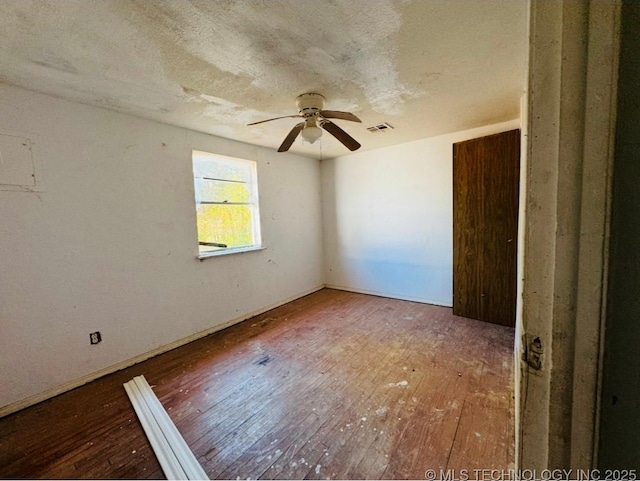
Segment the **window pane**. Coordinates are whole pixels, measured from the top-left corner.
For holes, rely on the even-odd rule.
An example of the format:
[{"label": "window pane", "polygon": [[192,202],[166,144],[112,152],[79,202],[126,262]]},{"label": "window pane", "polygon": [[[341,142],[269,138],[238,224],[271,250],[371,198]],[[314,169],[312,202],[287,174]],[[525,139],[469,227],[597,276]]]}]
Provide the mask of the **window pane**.
[{"label": "window pane", "polygon": [[[252,210],[251,206],[245,205],[201,205],[197,207],[198,241],[201,242],[224,244],[229,248],[250,246],[254,244],[254,239],[252,215]],[[203,252],[219,249],[221,247],[205,246],[200,246],[200,251]]]},{"label": "window pane", "polygon": [[197,221],[199,253],[233,248],[257,246],[261,244],[256,163],[248,160],[229,157],[197,151],[192,152]]},{"label": "window pane", "polygon": [[204,178],[204,177],[245,182],[250,182],[252,175],[252,162],[239,159],[232,159],[201,152],[194,151],[193,156],[193,161],[194,177],[199,178]]},{"label": "window pane", "polygon": [[249,184],[233,182],[217,181],[196,178],[194,181],[196,190],[196,203],[207,202],[219,202],[242,203],[247,203],[251,202],[251,194]]}]

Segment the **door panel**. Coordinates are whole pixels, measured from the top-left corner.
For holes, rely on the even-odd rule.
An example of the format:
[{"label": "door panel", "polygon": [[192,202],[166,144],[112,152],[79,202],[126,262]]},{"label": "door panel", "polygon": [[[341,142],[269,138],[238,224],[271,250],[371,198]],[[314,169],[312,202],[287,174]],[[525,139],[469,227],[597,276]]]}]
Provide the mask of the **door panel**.
[{"label": "door panel", "polygon": [[518,213],[520,130],[515,130],[454,144],[453,195],[453,258],[454,266],[453,281],[454,295],[453,304],[454,314],[508,326],[515,326],[517,221]]}]

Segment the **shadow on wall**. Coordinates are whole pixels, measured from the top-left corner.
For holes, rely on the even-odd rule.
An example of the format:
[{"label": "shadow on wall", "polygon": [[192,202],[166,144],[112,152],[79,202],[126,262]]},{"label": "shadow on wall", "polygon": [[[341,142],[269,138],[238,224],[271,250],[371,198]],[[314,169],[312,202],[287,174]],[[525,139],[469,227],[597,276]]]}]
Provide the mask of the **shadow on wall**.
[{"label": "shadow on wall", "polygon": [[436,168],[420,156],[384,155],[377,157],[375,152],[356,158],[350,157],[323,162],[323,207],[327,285],[363,292],[441,305],[450,306],[452,297],[451,164],[446,161]]},{"label": "shadow on wall", "polygon": [[[336,287],[363,286],[359,289],[373,293],[451,307],[452,279],[451,265],[445,262],[439,265],[431,264],[420,264],[380,258],[379,251],[372,250],[361,257],[352,257],[346,256],[341,259],[340,276],[345,281],[345,285],[341,285]],[[414,255],[417,260],[421,252],[407,252],[402,253],[408,256]]]}]

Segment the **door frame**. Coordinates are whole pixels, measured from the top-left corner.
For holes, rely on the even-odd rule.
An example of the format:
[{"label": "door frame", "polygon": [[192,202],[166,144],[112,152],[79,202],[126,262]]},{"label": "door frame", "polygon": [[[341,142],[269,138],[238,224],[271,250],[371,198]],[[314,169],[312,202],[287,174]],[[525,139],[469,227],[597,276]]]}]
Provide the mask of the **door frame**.
[{"label": "door frame", "polygon": [[608,244],[611,203],[611,181],[615,135],[617,91],[617,72],[620,36],[620,0],[604,2],[549,2],[545,0],[529,0],[529,70],[523,108],[523,139],[521,203],[524,207],[519,242],[523,247],[518,268],[520,302],[516,324],[516,469],[591,469],[597,466],[598,428],[605,311]]}]

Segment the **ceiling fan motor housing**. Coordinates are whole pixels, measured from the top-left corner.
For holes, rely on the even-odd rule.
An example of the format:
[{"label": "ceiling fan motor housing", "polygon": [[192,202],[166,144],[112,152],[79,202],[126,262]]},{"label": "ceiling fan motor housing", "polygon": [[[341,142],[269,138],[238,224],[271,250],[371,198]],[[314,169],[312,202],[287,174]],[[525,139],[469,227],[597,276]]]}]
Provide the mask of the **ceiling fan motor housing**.
[{"label": "ceiling fan motor housing", "polygon": [[296,103],[298,110],[301,115],[305,117],[314,115],[319,111],[324,109],[325,98],[321,95],[316,93],[306,93],[301,95],[296,98]]}]

